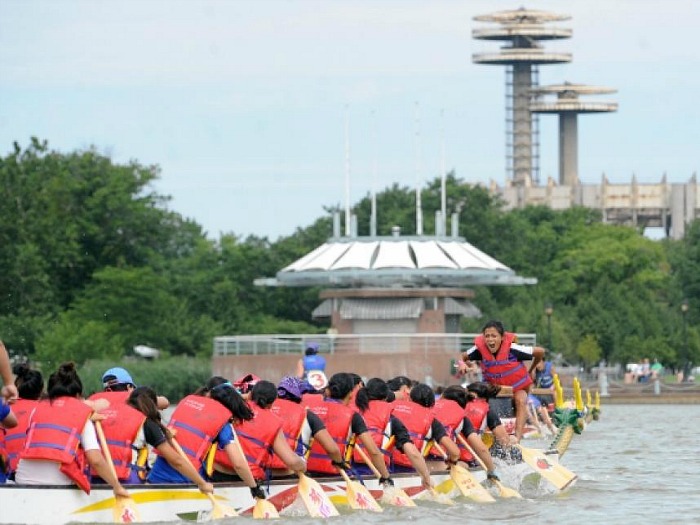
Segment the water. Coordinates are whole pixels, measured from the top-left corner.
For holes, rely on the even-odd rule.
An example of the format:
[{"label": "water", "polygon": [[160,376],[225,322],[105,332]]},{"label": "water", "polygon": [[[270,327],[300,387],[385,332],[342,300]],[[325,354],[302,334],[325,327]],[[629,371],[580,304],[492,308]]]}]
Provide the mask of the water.
[{"label": "water", "polygon": [[[452,507],[430,505],[409,509],[386,507],[382,514],[353,513],[342,516],[343,525],[378,524],[406,522],[418,524],[462,525],[470,521],[544,525],[549,524],[687,524],[700,523],[700,441],[696,432],[700,414],[700,405],[603,405],[600,420],[591,423],[581,435],[575,436],[561,463],[580,476],[575,485],[562,493],[552,493],[545,487],[519,487],[526,500],[500,500],[493,504],[475,504],[463,501]],[[318,522],[307,518],[284,518],[278,523],[301,524]]]},{"label": "water", "polygon": [[[505,484],[519,488],[525,500],[508,499],[489,504],[477,504],[461,501],[453,507],[421,503],[415,508],[386,507],[383,513],[377,514],[341,509],[342,517],[332,519],[331,523],[347,525],[412,523],[418,524],[463,525],[469,522],[495,522],[521,525],[624,524],[687,524],[700,523],[700,460],[698,456],[700,442],[696,433],[697,422],[700,418],[700,405],[603,405],[600,420],[591,423],[581,435],[575,436],[561,463],[578,474],[579,479],[573,487],[562,493],[554,493],[544,481],[539,485],[526,482],[524,486],[514,486],[511,479],[503,478]],[[284,517],[275,524],[294,525],[318,524],[320,520],[307,517]],[[255,523],[250,517],[237,517],[215,522],[227,524]],[[166,522],[162,525],[172,525],[184,522]]]}]

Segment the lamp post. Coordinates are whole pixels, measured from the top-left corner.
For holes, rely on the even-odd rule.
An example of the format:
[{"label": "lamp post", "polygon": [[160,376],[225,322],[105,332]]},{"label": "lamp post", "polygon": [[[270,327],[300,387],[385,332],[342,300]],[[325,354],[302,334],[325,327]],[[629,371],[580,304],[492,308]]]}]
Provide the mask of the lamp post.
[{"label": "lamp post", "polygon": [[548,349],[551,354],[552,351],[552,336],[551,323],[551,319],[553,312],[553,307],[551,302],[547,302],[545,306],[545,313],[547,316],[548,341]]},{"label": "lamp post", "polygon": [[688,349],[687,326],[687,314],[689,307],[688,300],[684,298],[681,304],[681,309],[683,320],[683,355],[684,359],[683,370],[683,381],[688,382],[690,374],[690,362]]}]

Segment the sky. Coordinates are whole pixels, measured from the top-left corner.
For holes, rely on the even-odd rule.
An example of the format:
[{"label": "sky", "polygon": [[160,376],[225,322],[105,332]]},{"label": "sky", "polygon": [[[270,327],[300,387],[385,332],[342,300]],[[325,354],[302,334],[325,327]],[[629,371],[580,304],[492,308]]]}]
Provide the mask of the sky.
[{"label": "sky", "polygon": [[[572,52],[572,63],[540,67],[540,85],[568,82],[616,88],[617,93],[590,98],[619,102],[617,113],[579,116],[579,175],[583,183],[598,184],[604,173],[611,183],[647,182],[688,182],[700,165],[700,54],[695,36],[700,25],[700,0],[552,0],[523,3],[500,0],[227,0],[0,0],[0,156],[8,155],[15,141],[25,148],[33,135],[48,142],[51,149],[66,153],[94,148],[121,164],[133,160],[161,168],[154,190],[172,198],[168,208],[198,222],[213,240],[223,233],[279,239],[313,223],[329,206],[352,204],[395,183],[413,188],[439,177],[444,168],[469,183],[505,184],[505,68],[471,63],[472,53],[497,50],[499,43],[471,39],[472,29],[488,26],[472,20],[474,16],[523,7],[570,15],[571,19],[551,25],[572,28],[572,39],[545,43],[546,50]],[[557,117],[544,115],[540,119],[541,179],[558,177]]]}]

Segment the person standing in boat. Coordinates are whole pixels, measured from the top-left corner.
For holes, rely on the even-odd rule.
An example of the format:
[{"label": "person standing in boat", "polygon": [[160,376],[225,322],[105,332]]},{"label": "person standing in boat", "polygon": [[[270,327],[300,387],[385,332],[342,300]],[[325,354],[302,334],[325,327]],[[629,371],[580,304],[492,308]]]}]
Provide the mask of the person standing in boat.
[{"label": "person standing in boat", "polygon": [[15,382],[18,391],[19,397],[11,408],[17,420],[17,425],[5,431],[6,469],[8,479],[14,479],[14,475],[19,459],[19,454],[24,448],[29,421],[29,417],[36,406],[44,391],[44,381],[41,372],[32,369],[26,364],[22,363],[14,366],[13,371],[16,377]]},{"label": "person standing in boat", "polygon": [[296,376],[307,381],[317,390],[321,391],[327,386],[328,382],[325,372],[327,363],[325,357],[319,354],[319,344],[314,342],[309,342],[306,346],[303,359],[302,357],[297,363]]},{"label": "person standing in boat", "polygon": [[111,486],[116,497],[129,497],[128,493],[114,475],[108,465],[101,451],[92,418],[99,419],[99,415],[95,415],[92,408],[82,400],[83,388],[82,383],[76,371],[74,362],[62,363],[58,370],[51,375],[48,381],[48,399],[42,400],[33,411],[30,418],[25,447],[21,453],[15,476],[16,483],[20,485],[77,485],[86,492],[90,492],[90,481],[85,472],[86,463],[93,469]]},{"label": "person standing in boat", "polygon": [[[505,331],[503,324],[499,321],[490,320],[484,326],[480,335],[475,338],[474,345],[462,354],[462,360],[459,364],[459,369],[463,373],[476,368],[476,362],[480,363],[484,381],[501,386],[508,386],[512,388],[516,415],[515,438],[518,442],[522,438],[528,413],[527,396],[533,382],[530,374],[544,357],[545,351],[542,347],[521,345],[516,342],[516,334]],[[530,370],[525,366],[524,361],[531,361]]]}]

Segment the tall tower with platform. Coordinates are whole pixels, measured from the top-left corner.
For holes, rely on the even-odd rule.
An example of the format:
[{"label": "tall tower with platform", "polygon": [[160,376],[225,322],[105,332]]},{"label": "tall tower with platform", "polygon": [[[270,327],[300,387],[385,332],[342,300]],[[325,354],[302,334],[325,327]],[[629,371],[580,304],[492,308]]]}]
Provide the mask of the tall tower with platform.
[{"label": "tall tower with platform", "polygon": [[[616,89],[578,84],[564,83],[565,84],[544,86],[533,89],[534,100],[530,105],[530,111],[534,114],[555,114],[559,116],[559,185],[575,186],[578,182],[578,128],[577,115],[582,114],[614,112],[618,107],[617,103],[608,101],[596,101],[580,100],[579,95],[590,95],[615,93]],[[551,95],[556,95],[556,100],[544,100]]]},{"label": "tall tower with platform", "polygon": [[535,10],[517,9],[473,17],[475,21],[498,24],[494,26],[474,29],[472,35],[474,39],[507,42],[498,52],[475,53],[471,59],[477,64],[506,66],[506,178],[513,186],[530,186],[539,184],[539,130],[536,115],[532,113],[530,107],[532,91],[539,83],[539,65],[558,64],[571,62],[572,54],[546,51],[540,42],[549,40],[566,39],[572,37],[572,29],[549,26],[549,23],[569,20],[570,16]]}]

